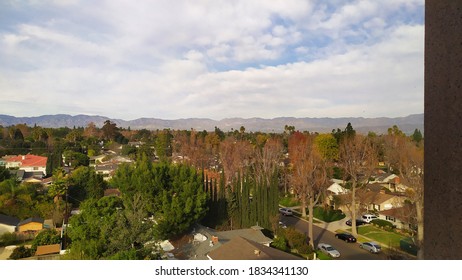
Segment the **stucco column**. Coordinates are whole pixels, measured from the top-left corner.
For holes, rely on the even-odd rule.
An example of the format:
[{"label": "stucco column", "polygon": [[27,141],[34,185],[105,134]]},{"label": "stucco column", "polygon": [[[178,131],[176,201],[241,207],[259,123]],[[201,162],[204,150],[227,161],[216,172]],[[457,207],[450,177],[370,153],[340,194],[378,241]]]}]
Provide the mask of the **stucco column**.
[{"label": "stucco column", "polygon": [[427,0],[425,10],[425,136],[425,167],[424,174],[425,178],[424,223],[424,259],[462,259],[462,95],[462,0]]}]

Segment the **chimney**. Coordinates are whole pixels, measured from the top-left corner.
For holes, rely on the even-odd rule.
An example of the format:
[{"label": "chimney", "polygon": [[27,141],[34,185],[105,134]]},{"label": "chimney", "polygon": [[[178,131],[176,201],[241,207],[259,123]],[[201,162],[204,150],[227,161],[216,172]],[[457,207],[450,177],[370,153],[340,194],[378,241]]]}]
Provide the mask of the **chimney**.
[{"label": "chimney", "polygon": [[25,160],[26,158],[26,156],[24,155],[22,155],[22,160]]},{"label": "chimney", "polygon": [[258,256],[260,255],[260,250],[255,249],[254,252],[255,255]]},{"label": "chimney", "polygon": [[213,244],[217,244],[218,242],[218,236],[212,236],[212,240]]},{"label": "chimney", "polygon": [[378,192],[381,194],[385,194],[385,190],[382,189]]}]

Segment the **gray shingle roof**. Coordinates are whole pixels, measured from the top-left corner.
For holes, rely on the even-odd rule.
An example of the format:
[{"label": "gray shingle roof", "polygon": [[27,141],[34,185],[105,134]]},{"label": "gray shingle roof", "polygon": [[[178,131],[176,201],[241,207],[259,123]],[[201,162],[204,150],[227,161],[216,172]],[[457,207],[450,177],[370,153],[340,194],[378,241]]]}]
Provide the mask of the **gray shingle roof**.
[{"label": "gray shingle roof", "polygon": [[24,220],[20,222],[19,222],[18,226],[24,225],[28,223],[35,222],[44,224],[42,223],[44,223],[44,219],[43,218],[35,217],[31,217],[33,218],[29,218]]},{"label": "gray shingle roof", "polygon": [[19,223],[20,221],[21,220],[15,217],[8,216],[6,215],[0,214],[0,224],[3,224],[13,226],[17,226]]}]

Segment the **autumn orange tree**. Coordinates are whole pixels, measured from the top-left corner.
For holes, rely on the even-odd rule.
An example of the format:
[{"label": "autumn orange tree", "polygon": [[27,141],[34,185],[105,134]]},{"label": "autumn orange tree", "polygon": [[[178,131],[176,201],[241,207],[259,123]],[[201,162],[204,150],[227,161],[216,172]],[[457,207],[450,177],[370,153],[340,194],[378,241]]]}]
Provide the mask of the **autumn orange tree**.
[{"label": "autumn orange tree", "polygon": [[306,218],[306,209],[308,205],[309,218],[308,219],[309,229],[308,229],[310,245],[314,247],[313,228],[313,213],[314,207],[318,202],[328,185],[328,170],[326,161],[323,158],[314,144],[311,136],[303,134],[299,132],[296,132],[289,137],[289,157],[293,166],[292,183],[295,190],[301,202],[302,212],[302,216]]}]

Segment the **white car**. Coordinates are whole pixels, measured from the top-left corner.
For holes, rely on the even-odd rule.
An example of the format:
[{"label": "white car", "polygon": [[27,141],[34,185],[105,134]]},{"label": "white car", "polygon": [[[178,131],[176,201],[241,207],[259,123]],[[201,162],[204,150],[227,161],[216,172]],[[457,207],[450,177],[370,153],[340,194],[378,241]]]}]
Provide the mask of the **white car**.
[{"label": "white car", "polygon": [[317,247],[318,249],[319,250],[328,255],[332,257],[333,258],[339,258],[340,256],[340,254],[335,248],[328,244],[323,243],[319,243]]},{"label": "white car", "polygon": [[376,215],[372,214],[365,214],[362,216],[362,220],[367,223],[369,223],[373,220],[379,218]]},{"label": "white car", "polygon": [[282,215],[287,216],[291,216],[293,215],[293,211],[291,209],[287,208],[280,208],[279,211]]},{"label": "white car", "polygon": [[381,246],[374,242],[364,242],[359,245],[360,247],[372,253],[379,253],[381,250]]}]

